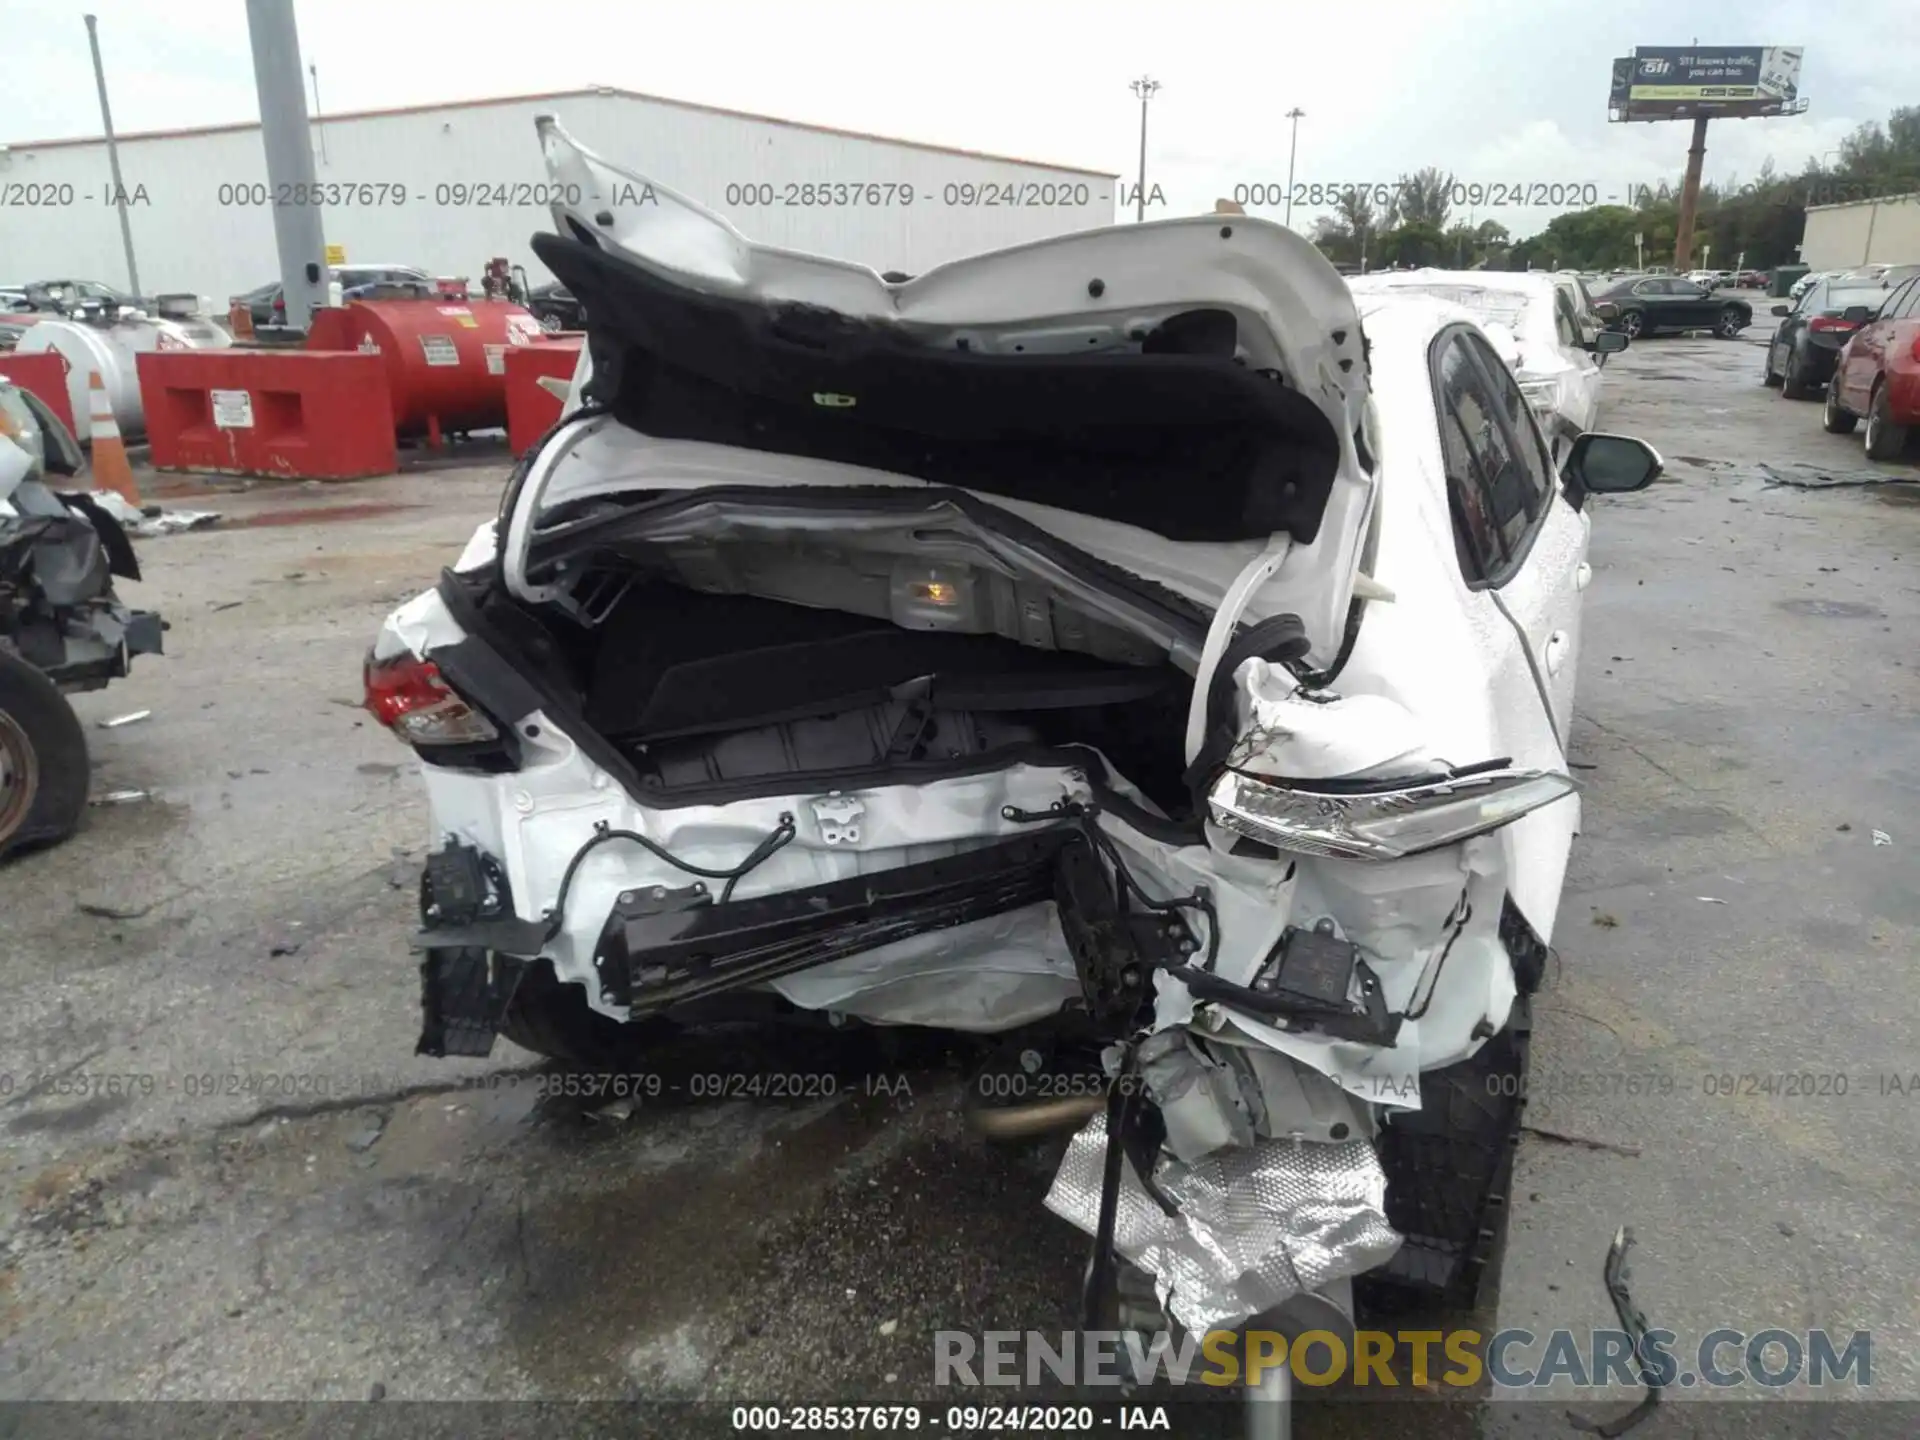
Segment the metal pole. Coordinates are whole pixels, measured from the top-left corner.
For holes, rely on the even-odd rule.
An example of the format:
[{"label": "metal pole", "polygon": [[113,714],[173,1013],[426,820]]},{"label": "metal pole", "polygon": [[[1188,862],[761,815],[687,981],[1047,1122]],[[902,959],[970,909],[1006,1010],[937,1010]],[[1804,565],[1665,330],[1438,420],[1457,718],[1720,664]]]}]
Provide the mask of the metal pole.
[{"label": "metal pole", "polygon": [[317,74],[317,64],[309,64],[308,69],[312,81],[314,116],[314,125],[320,141],[320,158],[323,163],[329,163],[327,154],[324,123]]},{"label": "metal pole", "polygon": [[1691,269],[1692,245],[1706,145],[1708,116],[1700,115],[1694,119],[1691,143],[1679,206],[1673,268],[1675,275],[1683,275]]},{"label": "metal pole", "polygon": [[314,309],[325,304],[327,290],[324,240],[320,209],[317,205],[279,202],[308,198],[316,178],[292,0],[247,0],[246,8],[253,53],[269,191],[275,198],[273,217],[288,325],[305,327]]},{"label": "metal pole", "polygon": [[1297,153],[1298,120],[1306,113],[1297,106],[1286,113],[1288,118],[1292,121],[1292,135],[1290,150],[1285,221],[1286,225],[1291,229],[1291,212],[1294,187],[1295,160]]},{"label": "metal pole", "polygon": [[1158,82],[1146,77],[1132,81],[1130,87],[1141,100],[1141,113],[1138,175],[1136,201],[1136,224],[1144,221],[1147,132],[1148,102],[1160,86]]},{"label": "metal pole", "polygon": [[118,160],[116,140],[111,117],[102,59],[97,33],[97,17],[89,13],[84,18],[89,37],[118,216],[127,268],[130,292],[137,297],[141,293],[129,218],[126,193]]}]

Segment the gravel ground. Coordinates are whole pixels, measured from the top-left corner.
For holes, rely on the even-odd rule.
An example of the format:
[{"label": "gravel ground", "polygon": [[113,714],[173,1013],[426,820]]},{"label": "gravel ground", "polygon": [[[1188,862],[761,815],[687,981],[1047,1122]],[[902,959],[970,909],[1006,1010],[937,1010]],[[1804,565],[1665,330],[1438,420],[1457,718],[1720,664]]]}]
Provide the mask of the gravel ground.
[{"label": "gravel ground", "polygon": [[[149,801],[94,809],[78,839],[0,871],[0,1085],[0,1398],[19,1400],[389,1401],[397,1432],[425,1433],[441,1412],[404,1409],[407,1400],[931,1400],[932,1331],[1069,1327],[1084,1254],[1079,1236],[1040,1208],[1052,1164],[1046,1151],[985,1150],[961,1134],[955,1054],[803,1047],[766,1064],[836,1072],[833,1094],[582,1110],[506,1043],[484,1063],[418,1060],[416,975],[405,947],[427,817],[405,753],[357,709],[360,660],[385,609],[429,583],[495,505],[503,468],[485,465],[316,491],[267,488],[190,502],[224,511],[221,528],[141,542],[150,577],[131,597],[168,615],[168,656],[77,704],[86,721],[151,707],[150,721],[90,733],[100,790],[141,787]],[[1597,1269],[1616,1225],[1639,1233],[1636,1297],[1657,1323],[1693,1339],[1715,1327],[1872,1329],[1874,1392],[1915,1401],[1920,1097],[1886,1082],[1919,1067],[1913,957],[1920,952],[1920,742],[1913,637],[1920,614],[1920,485],[1810,491],[1766,486],[1750,466],[1805,461],[1863,468],[1858,440],[1823,435],[1816,411],[1760,387],[1758,342],[1646,341],[1609,365],[1604,423],[1659,445],[1670,472],[1645,495],[1597,501],[1575,752],[1589,794],[1535,1045],[1534,1126],[1619,1150],[1527,1137],[1497,1304],[1481,1321],[1541,1329],[1611,1324]],[[1551,1403],[1429,1413],[1422,1434],[1563,1434],[1562,1392]],[[1300,1434],[1372,1436],[1409,1428],[1398,1409],[1309,1406]],[[1751,1407],[1689,1404],[1640,1434],[1759,1434]],[[1849,1077],[1790,1095],[1746,1081],[1782,1073]],[[1656,1076],[1652,1095],[1582,1081],[1581,1076]],[[1221,1406],[1180,1433],[1234,1433]],[[141,1411],[117,1411],[103,1433],[129,1433]],[[1823,1412],[1805,1433],[1845,1433]]]}]

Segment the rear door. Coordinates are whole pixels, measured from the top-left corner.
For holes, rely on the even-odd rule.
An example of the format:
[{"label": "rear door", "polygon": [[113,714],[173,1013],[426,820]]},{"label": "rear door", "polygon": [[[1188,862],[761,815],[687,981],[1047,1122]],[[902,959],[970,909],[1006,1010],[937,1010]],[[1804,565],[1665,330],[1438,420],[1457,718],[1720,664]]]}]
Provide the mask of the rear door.
[{"label": "rear door", "polygon": [[1596,356],[1588,347],[1591,339],[1582,324],[1572,285],[1556,283],[1555,288],[1555,328],[1562,360],[1571,368],[1567,383],[1569,391],[1566,407],[1569,420],[1580,430],[1591,430],[1595,424],[1600,383],[1600,370]]},{"label": "rear door", "polygon": [[[1474,629],[1493,680],[1492,719],[1503,750],[1516,764],[1564,774],[1567,768],[1563,741],[1570,719],[1578,650],[1580,611],[1587,575],[1588,520],[1569,505],[1551,469],[1547,446],[1515,381],[1480,332],[1460,324],[1441,332],[1432,350],[1433,387],[1456,537],[1456,555],[1473,604],[1485,608]],[[1579,810],[1578,800],[1570,798],[1535,812],[1500,832],[1508,853],[1513,898],[1537,933],[1549,939]]]},{"label": "rear door", "polygon": [[1883,371],[1890,347],[1894,344],[1901,317],[1912,310],[1914,301],[1920,294],[1920,279],[1907,283],[1891,293],[1880,307],[1877,316],[1853,335],[1846,353],[1849,365],[1857,368],[1854,388],[1858,391],[1861,413],[1864,413],[1874,380]]}]

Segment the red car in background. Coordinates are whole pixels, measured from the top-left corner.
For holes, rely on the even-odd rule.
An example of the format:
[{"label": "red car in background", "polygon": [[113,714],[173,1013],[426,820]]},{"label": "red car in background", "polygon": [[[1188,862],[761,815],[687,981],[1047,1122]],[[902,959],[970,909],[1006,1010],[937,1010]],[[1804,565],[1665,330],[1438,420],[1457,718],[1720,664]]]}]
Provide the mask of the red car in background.
[{"label": "red car in background", "polygon": [[1870,460],[1898,459],[1920,420],[1920,274],[1916,274],[1894,289],[1871,320],[1854,333],[1840,353],[1827,395],[1824,423],[1829,433],[1851,433],[1862,416],[1866,419],[1865,450]]}]

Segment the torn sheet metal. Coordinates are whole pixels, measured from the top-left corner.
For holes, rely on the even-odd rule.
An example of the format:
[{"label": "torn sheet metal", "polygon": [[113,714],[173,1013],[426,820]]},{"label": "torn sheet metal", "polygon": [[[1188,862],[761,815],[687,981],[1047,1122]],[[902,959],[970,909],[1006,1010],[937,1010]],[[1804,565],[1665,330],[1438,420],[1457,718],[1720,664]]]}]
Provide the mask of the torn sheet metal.
[{"label": "torn sheet metal", "polygon": [[1409,777],[1434,773],[1443,767],[1426,747],[1422,725],[1402,706],[1380,695],[1360,694],[1343,697],[1303,691],[1287,668],[1253,657],[1237,669],[1239,739],[1225,760],[1230,767],[1256,774],[1292,779]]},{"label": "torn sheet metal", "polygon": [[172,510],[157,506],[135,507],[116,492],[108,490],[93,490],[90,495],[94,503],[120,523],[129,533],[145,537],[211,527],[221,519],[219,512]]},{"label": "torn sheet metal", "polygon": [[[1154,1174],[1158,1184],[1180,1209],[1170,1218],[1149,1197],[1130,1167],[1123,1167],[1114,1248],[1153,1277],[1163,1305],[1189,1331],[1235,1327],[1303,1291],[1314,1291],[1385,1264],[1402,1242],[1384,1215],[1385,1177],[1372,1143],[1358,1138],[1333,1145],[1270,1139],[1250,1147],[1225,1148],[1189,1166],[1164,1160]],[[1098,1225],[1106,1139],[1105,1117],[1095,1117],[1073,1138],[1046,1200],[1048,1208],[1091,1235]]]}]

